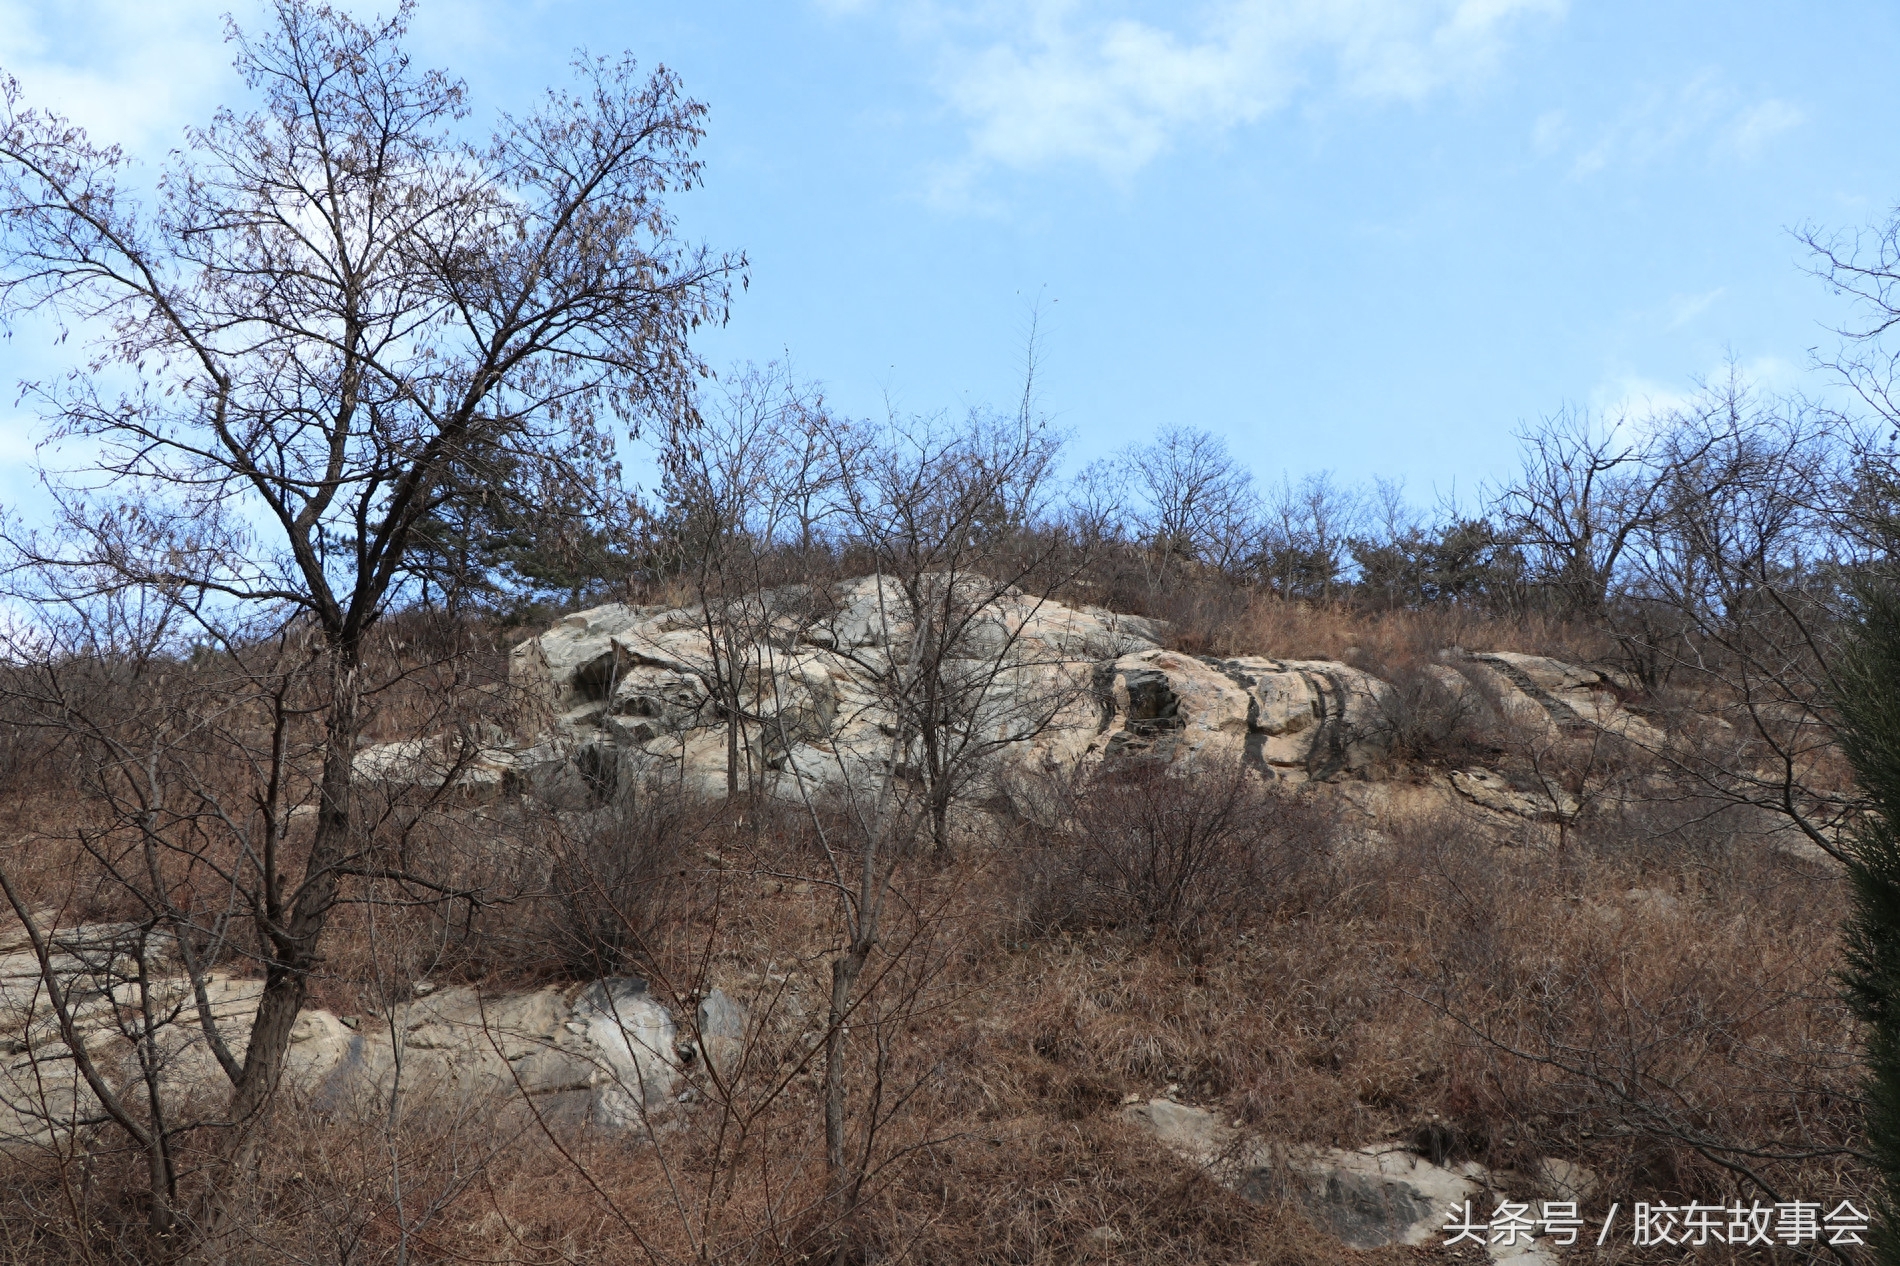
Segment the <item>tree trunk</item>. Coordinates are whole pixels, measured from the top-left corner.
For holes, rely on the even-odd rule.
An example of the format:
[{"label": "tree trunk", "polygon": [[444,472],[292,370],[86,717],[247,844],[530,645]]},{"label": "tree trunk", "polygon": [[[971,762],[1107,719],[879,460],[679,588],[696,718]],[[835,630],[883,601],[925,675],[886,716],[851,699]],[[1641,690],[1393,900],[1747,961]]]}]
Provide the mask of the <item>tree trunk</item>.
[{"label": "tree trunk", "polygon": [[160,1071],[162,1064],[157,1047],[157,1025],[152,1002],[154,985],[149,972],[148,945],[142,937],[138,946],[137,996],[140,1008],[141,1039],[139,1057],[148,1097],[150,1145],[147,1149],[148,1181],[151,1203],[148,1213],[148,1228],[157,1242],[165,1246],[174,1232],[176,1221],[177,1179],[166,1110],[161,1092]]},{"label": "tree trunk", "polygon": [[846,1019],[849,1013],[851,994],[868,954],[868,947],[856,942],[846,954],[833,962],[825,1069],[825,1117],[827,1173],[831,1194],[840,1199],[849,1187],[845,1154],[845,1119],[846,1097],[844,1074]]},{"label": "tree trunk", "polygon": [[738,769],[740,748],[740,724],[735,706],[729,704],[727,730],[727,761],[726,792],[728,804],[736,803],[739,793]]},{"label": "tree trunk", "polygon": [[[724,618],[716,624],[712,617],[713,601],[701,598],[707,612],[707,640],[712,659],[712,679],[717,682],[718,701],[726,715],[726,799],[728,804],[736,804],[740,792],[740,759],[744,738],[742,717],[743,683],[730,602],[722,603]],[[750,789],[750,771],[748,762],[748,789]]]},{"label": "tree trunk", "polygon": [[930,792],[930,807],[935,859],[939,865],[946,865],[952,860],[952,854],[948,829],[948,818],[952,787],[947,775],[940,771],[936,776]]},{"label": "tree trunk", "polygon": [[287,916],[280,915],[283,879],[275,871],[275,849],[267,859],[266,887],[272,925],[267,930],[273,953],[255,1016],[242,1072],[234,1088],[231,1115],[235,1123],[245,1124],[267,1107],[277,1089],[293,1027],[307,995],[309,975],[320,960],[320,940],[337,897],[339,870],[353,851],[353,772],[356,741],[362,725],[360,664],[354,646],[336,651],[315,835],[302,884],[296,890]]}]

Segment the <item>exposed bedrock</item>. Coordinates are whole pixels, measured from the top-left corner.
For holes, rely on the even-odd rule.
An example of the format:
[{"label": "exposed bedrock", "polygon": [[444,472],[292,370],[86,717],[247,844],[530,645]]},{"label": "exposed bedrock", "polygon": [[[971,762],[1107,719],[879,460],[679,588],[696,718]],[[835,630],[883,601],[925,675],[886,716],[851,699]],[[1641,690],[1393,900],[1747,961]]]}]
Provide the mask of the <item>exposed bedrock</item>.
[{"label": "exposed bedrock", "polygon": [[[890,681],[908,665],[913,637],[896,584],[869,576],[828,590],[798,587],[749,595],[709,619],[705,608],[609,605],[571,615],[513,652],[511,678],[537,702],[541,721],[526,735],[437,736],[368,748],[357,759],[368,780],[427,787],[448,780],[459,797],[479,802],[522,793],[574,809],[609,802],[626,788],[659,780],[715,797],[727,792],[729,752],[738,754],[733,784],[788,799],[870,784],[889,767],[913,770],[923,754],[915,740],[901,752]],[[957,739],[984,753],[961,792],[972,800],[992,796],[1016,775],[1074,774],[1105,762],[1141,757],[1200,772],[1240,768],[1283,784],[1379,776],[1405,703],[1390,683],[1342,662],[1262,657],[1212,658],[1163,648],[1157,622],[1089,607],[1074,608],[1010,591],[981,608],[942,669]],[[1535,744],[1599,732],[1648,747],[1664,742],[1659,730],[1626,708],[1615,675],[1522,653],[1448,652],[1424,670],[1443,691],[1499,718]],[[1561,817],[1571,808],[1484,770],[1469,770],[1447,784],[1466,804],[1525,817]]]},{"label": "exposed bedrock", "polygon": [[[336,1112],[385,1103],[393,1092],[448,1094],[477,1102],[530,1100],[543,1117],[619,1130],[641,1128],[674,1102],[683,1071],[701,1052],[683,1040],[681,1025],[638,979],[622,977],[494,995],[463,986],[430,990],[378,1014],[344,1017],[322,1009],[304,1009],[295,1023],[285,1073],[287,1087],[319,1111]],[[135,1099],[143,1094],[137,1050],[148,1045],[164,1098],[175,1108],[216,1109],[231,1089],[210,1045],[189,978],[161,938],[144,937],[134,924],[92,924],[54,932],[49,972],[66,1000],[74,1036],[108,1091]],[[100,1114],[101,1102],[83,1075],[49,998],[40,960],[22,935],[0,942],[0,1150],[42,1145],[70,1135]],[[241,1064],[262,981],[213,971],[203,982],[210,1026]],[[746,1030],[744,1010],[716,989],[697,1004],[698,1045],[714,1064],[731,1061]]]}]

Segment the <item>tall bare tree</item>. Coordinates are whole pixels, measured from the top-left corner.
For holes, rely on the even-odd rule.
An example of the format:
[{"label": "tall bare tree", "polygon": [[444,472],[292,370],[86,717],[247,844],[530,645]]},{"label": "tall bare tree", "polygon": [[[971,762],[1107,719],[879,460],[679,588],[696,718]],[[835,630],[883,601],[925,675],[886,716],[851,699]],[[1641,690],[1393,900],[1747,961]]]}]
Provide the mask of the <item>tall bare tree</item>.
[{"label": "tall bare tree", "polygon": [[[1150,444],[1131,448],[1117,460],[1125,472],[1120,481],[1136,533],[1160,576],[1186,563],[1202,564],[1225,571],[1242,563],[1256,533],[1259,508],[1250,473],[1233,457],[1220,437],[1203,430],[1172,426],[1163,429]],[[1104,467],[1096,473],[1106,477],[1115,467]]]},{"label": "tall bare tree", "polygon": [[[1018,416],[977,415],[959,430],[928,421],[888,427],[869,448],[839,466],[845,547],[871,563],[876,583],[869,619],[877,635],[866,639],[831,629],[825,639],[866,674],[888,726],[888,750],[874,778],[858,785],[857,771],[846,771],[844,811],[829,823],[813,818],[839,909],[843,947],[831,965],[823,1092],[827,1167],[836,1215],[848,1221],[870,1176],[887,1051],[881,1043],[857,1146],[848,1138],[853,1090],[846,1080],[847,1048],[859,1017],[871,1009],[887,970],[866,972],[881,949],[898,874],[930,840],[939,859],[949,856],[952,802],[1003,748],[1033,740],[1087,684],[1064,689],[1060,665],[1030,663],[1025,640],[1028,621],[1079,563],[1056,532],[1038,532],[1052,481],[1057,438],[1031,412],[1032,397],[1027,389]],[[1059,683],[1050,690],[1022,689],[1025,674],[1040,669]]]},{"label": "tall bare tree", "polygon": [[817,391],[795,381],[786,367],[777,364],[735,372],[705,409],[700,426],[675,434],[663,450],[667,540],[679,574],[692,589],[707,646],[703,662],[691,665],[727,724],[726,795],[755,789],[764,766],[748,743],[767,723],[760,707],[773,692],[761,680],[775,669],[763,656],[774,622],[801,619],[800,590],[770,588],[785,581],[808,581],[824,550],[821,536],[843,468],[856,460],[855,430],[848,422],[829,416]]},{"label": "tall bare tree", "polygon": [[30,108],[11,78],[0,89],[0,302],[7,317],[47,308],[89,340],[93,356],[64,379],[31,387],[59,436],[85,442],[98,456],[59,533],[11,535],[15,591],[37,600],[81,603],[126,592],[163,596],[196,625],[189,637],[235,647],[275,627],[307,656],[317,679],[315,824],[306,850],[284,848],[292,802],[258,796],[261,850],[236,852],[257,877],[247,915],[265,961],[265,982],[242,1063],[229,1063],[233,1120],[247,1120],[270,1100],[343,882],[366,867],[353,757],[367,721],[366,638],[391,607],[412,598],[419,525],[455,491],[454,474],[505,459],[560,470],[610,448],[616,426],[678,428],[690,420],[691,330],[724,314],[729,282],[745,261],[681,243],[665,195],[696,183],[703,110],[665,69],[643,77],[630,60],[579,62],[576,82],[477,146],[457,138],[468,110],[460,82],[413,65],[402,46],[408,11],[368,24],[304,0],[280,0],[262,36],[231,28],[238,68],[257,103],[189,132],[146,209],[128,186],[128,159],[59,117]]},{"label": "tall bare tree", "polygon": [[1269,583],[1283,597],[1330,601],[1344,582],[1349,542],[1365,513],[1362,498],[1352,489],[1339,487],[1325,471],[1303,477],[1297,485],[1284,475],[1279,487],[1271,492],[1257,565]]},{"label": "tall bare tree", "polygon": [[1836,416],[1796,400],[1759,396],[1736,374],[1706,387],[1692,402],[1654,421],[1643,467],[1642,513],[1624,535],[1599,621],[1618,643],[1624,667],[1668,724],[1671,741],[1651,745],[1651,755],[1677,770],[1690,794],[1766,812],[1822,850],[1838,853],[1837,828],[1859,800],[1844,777],[1829,724],[1830,647],[1839,630],[1842,584],[1866,559],[1843,514],[1852,498],[1851,433]]},{"label": "tall bare tree", "polygon": [[1645,443],[1624,420],[1604,426],[1586,412],[1565,410],[1528,428],[1519,435],[1523,465],[1519,477],[1496,497],[1495,513],[1507,537],[1531,555],[1536,577],[1564,613],[1594,617],[1602,611],[1630,537],[1650,518],[1658,486],[1645,468],[1649,453]]}]

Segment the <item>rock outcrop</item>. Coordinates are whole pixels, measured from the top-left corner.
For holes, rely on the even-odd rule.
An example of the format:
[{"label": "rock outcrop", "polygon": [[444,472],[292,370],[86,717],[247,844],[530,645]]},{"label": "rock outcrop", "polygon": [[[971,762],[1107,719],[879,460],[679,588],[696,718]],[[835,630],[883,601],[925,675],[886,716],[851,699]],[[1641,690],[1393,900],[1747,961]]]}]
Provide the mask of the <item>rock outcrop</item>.
[{"label": "rock outcrop", "polygon": [[1623,706],[1624,687],[1612,674],[1540,656],[1508,652],[1482,652],[1466,656],[1465,668],[1487,680],[1508,720],[1551,739],[1580,732],[1604,732],[1642,746],[1654,748],[1665,742],[1661,732]]},{"label": "rock outcrop", "polygon": [[1453,771],[1449,776],[1450,785],[1455,791],[1473,804],[1485,809],[1534,821],[1562,822],[1571,819],[1580,809],[1576,799],[1553,780],[1540,780],[1533,789],[1518,788],[1494,771],[1478,768]]},{"label": "rock outcrop", "polygon": [[[486,997],[465,986],[430,991],[379,1016],[347,1017],[308,1008],[296,1020],[285,1073],[286,1084],[321,1110],[336,1111],[382,1102],[396,1086],[468,1096],[532,1097],[543,1116],[625,1130],[639,1125],[673,1100],[681,1068],[674,1019],[635,978],[620,978]],[[86,925],[54,933],[51,973],[65,995],[78,1043],[112,1093],[142,1096],[137,1048],[149,1035],[137,983],[143,970],[152,1015],[149,1036],[162,1098],[176,1107],[215,1106],[230,1089],[207,1038],[190,982],[163,941],[142,937],[135,925]],[[0,1149],[28,1146],[66,1136],[100,1111],[99,1100],[79,1070],[49,997],[39,959],[22,934],[0,942]],[[215,972],[205,979],[206,1005],[229,1054],[242,1062],[262,982]],[[716,992],[700,1004],[702,1038],[714,1059],[731,1059],[745,1022],[737,1004]]]},{"label": "rock outcrop", "polygon": [[1256,658],[1204,659],[1154,648],[1122,656],[1108,666],[1111,710],[1089,750],[1107,757],[1141,754],[1204,767],[1230,767],[1237,762],[1269,778],[1298,782],[1366,768],[1383,754],[1391,687],[1368,674],[1336,662]]},{"label": "rock outcrop", "polygon": [[[1276,1146],[1244,1135],[1206,1109],[1162,1098],[1130,1103],[1123,1108],[1125,1118],[1247,1200],[1258,1203],[1284,1197],[1300,1207],[1312,1221],[1350,1248],[1365,1250],[1397,1245],[1418,1247],[1445,1242],[1447,1224],[1468,1210],[1482,1219],[1488,1211],[1494,1177],[1474,1162],[1451,1167],[1433,1164],[1397,1142],[1354,1149]],[[1491,1261],[1522,1266],[1548,1266],[1558,1260],[1556,1248],[1543,1237],[1527,1234],[1493,1238],[1486,1246]],[[1587,1197],[1595,1178],[1582,1166],[1552,1158],[1541,1166],[1538,1182],[1556,1199],[1576,1201]]]},{"label": "rock outcrop", "polygon": [[[723,795],[727,784],[728,732],[718,684],[732,679],[731,659],[702,608],[655,609],[610,605],[578,614],[514,652],[513,679],[540,694],[552,719],[547,751],[564,752],[584,783],[602,791],[627,780],[665,777],[707,794]],[[872,576],[825,593],[801,588],[757,595],[737,619],[755,632],[741,649],[741,703],[747,718],[737,783],[791,798],[857,781],[916,754],[892,752],[896,716],[886,683],[903,669],[912,634],[894,584]],[[1158,629],[1145,619],[1039,601],[1011,591],[981,610],[944,673],[967,706],[963,719],[996,754],[997,767],[1074,763],[1100,725],[1094,678],[1098,666],[1128,651],[1154,648]],[[525,781],[548,787],[559,779],[553,770],[537,768]]]},{"label": "rock outcrop", "polygon": [[[961,723],[978,733],[989,767],[972,791],[984,793],[1007,771],[1070,772],[1100,761],[1145,756],[1199,769],[1243,765],[1268,778],[1296,782],[1364,771],[1383,755],[1389,685],[1339,662],[1256,658],[1216,659],[1163,650],[1155,622],[1092,608],[1072,608],[1010,592],[985,609],[945,674],[964,700],[976,700]],[[612,798],[618,788],[658,777],[716,797],[727,787],[729,736],[717,685],[731,676],[702,608],[645,608],[611,605],[576,614],[514,652],[511,675],[543,704],[545,730],[521,741],[501,737],[413,740],[367,748],[358,758],[358,773],[370,781],[438,788],[446,781],[461,798],[479,803],[516,790],[571,808]],[[824,594],[802,589],[758,595],[747,617],[757,634],[742,649],[744,733],[737,784],[790,798],[856,783],[915,755],[893,752],[894,710],[885,685],[908,650],[910,633],[889,582],[872,576]]]},{"label": "rock outcrop", "polygon": [[[729,751],[738,756],[732,784],[788,799],[874,784],[887,768],[915,768],[922,746],[896,752],[896,711],[888,684],[905,666],[912,635],[895,583],[875,575],[828,589],[798,587],[750,595],[711,621],[704,608],[605,606],[574,614],[513,652],[510,676],[538,704],[539,724],[512,738],[499,730],[382,744],[359,753],[357,771],[368,782],[441,791],[474,805],[521,793],[570,810],[607,803],[630,787],[658,780],[716,798],[727,791]],[[1097,764],[1140,757],[1198,770],[1243,768],[1280,783],[1373,777],[1384,767],[1407,706],[1392,685],[1363,670],[1334,661],[1198,656],[1160,646],[1161,627],[1147,619],[1039,600],[1011,589],[982,606],[943,676],[955,697],[957,738],[984,753],[962,794],[979,801],[1023,784],[1014,775],[1072,774]],[[1520,653],[1451,651],[1423,669],[1443,695],[1478,714],[1495,715],[1534,746],[1605,735],[1654,749],[1665,736],[1623,703],[1628,691],[1614,674]],[[1555,785],[1518,785],[1495,770],[1472,767],[1436,777],[1458,801],[1483,813],[1544,822],[1565,820],[1578,807]],[[736,689],[742,721],[729,735],[726,700]]]}]

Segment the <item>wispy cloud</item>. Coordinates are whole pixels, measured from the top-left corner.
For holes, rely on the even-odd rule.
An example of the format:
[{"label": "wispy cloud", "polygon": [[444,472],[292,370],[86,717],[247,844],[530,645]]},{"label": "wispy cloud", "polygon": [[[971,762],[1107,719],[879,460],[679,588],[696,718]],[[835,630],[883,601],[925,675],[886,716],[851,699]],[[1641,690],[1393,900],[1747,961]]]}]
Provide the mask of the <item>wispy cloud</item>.
[{"label": "wispy cloud", "polygon": [[1533,124],[1532,143],[1538,154],[1549,155],[1555,153],[1564,145],[1571,131],[1567,116],[1563,110],[1552,110],[1539,115]]},{"label": "wispy cloud", "polygon": [[31,103],[64,113],[101,140],[123,144],[135,153],[163,155],[187,124],[202,121],[231,83],[231,50],[223,43],[223,14],[235,11],[240,20],[257,6],[237,0],[84,0],[58,5],[37,4],[27,0],[0,0],[0,66],[20,80]]},{"label": "wispy cloud", "polygon": [[1738,372],[1742,382],[1757,390],[1773,392],[1790,390],[1800,382],[1800,369],[1784,358],[1769,355],[1731,364],[1725,361],[1699,377],[1672,383],[1662,383],[1638,374],[1615,374],[1599,382],[1589,395],[1590,408],[1607,420],[1622,419],[1638,433],[1678,411],[1691,410],[1707,399],[1705,385],[1725,381],[1732,367]]},{"label": "wispy cloud", "polygon": [[[1613,166],[1645,166],[1700,149],[1711,156],[1727,156],[1749,161],[1758,158],[1770,141],[1800,124],[1806,116],[1798,107],[1777,97],[1751,102],[1714,72],[1703,72],[1675,89],[1652,89],[1637,96],[1615,120],[1597,130],[1589,143],[1573,153],[1571,176],[1583,179]],[[1575,129],[1551,130],[1541,118],[1533,130],[1533,146],[1542,154],[1564,153],[1566,140]]]},{"label": "wispy cloud", "polygon": [[1702,294],[1673,297],[1668,306],[1667,330],[1676,330],[1688,325],[1710,309],[1726,292],[1726,287],[1718,287]]},{"label": "wispy cloud", "polygon": [[1617,375],[1598,383],[1590,394],[1590,406],[1600,417],[1628,425],[1640,425],[1643,420],[1664,416],[1693,404],[1697,393],[1694,385],[1668,385],[1637,375]]},{"label": "wispy cloud", "polygon": [[1770,140],[1799,126],[1806,118],[1805,112],[1788,102],[1772,98],[1744,110],[1730,123],[1725,138],[1728,146],[1743,159],[1756,158]]},{"label": "wispy cloud", "polygon": [[[1371,101],[1416,102],[1492,72],[1515,28],[1526,19],[1559,15],[1564,0],[1226,0],[1139,17],[1123,6],[1067,0],[955,5],[943,0],[918,0],[904,10],[911,27],[940,46],[939,88],[969,128],[965,175],[996,166],[1024,170],[1077,162],[1118,177],[1133,173],[1187,137],[1214,135],[1258,120],[1307,95],[1327,94]],[[820,0],[835,12],[863,6]]]}]

